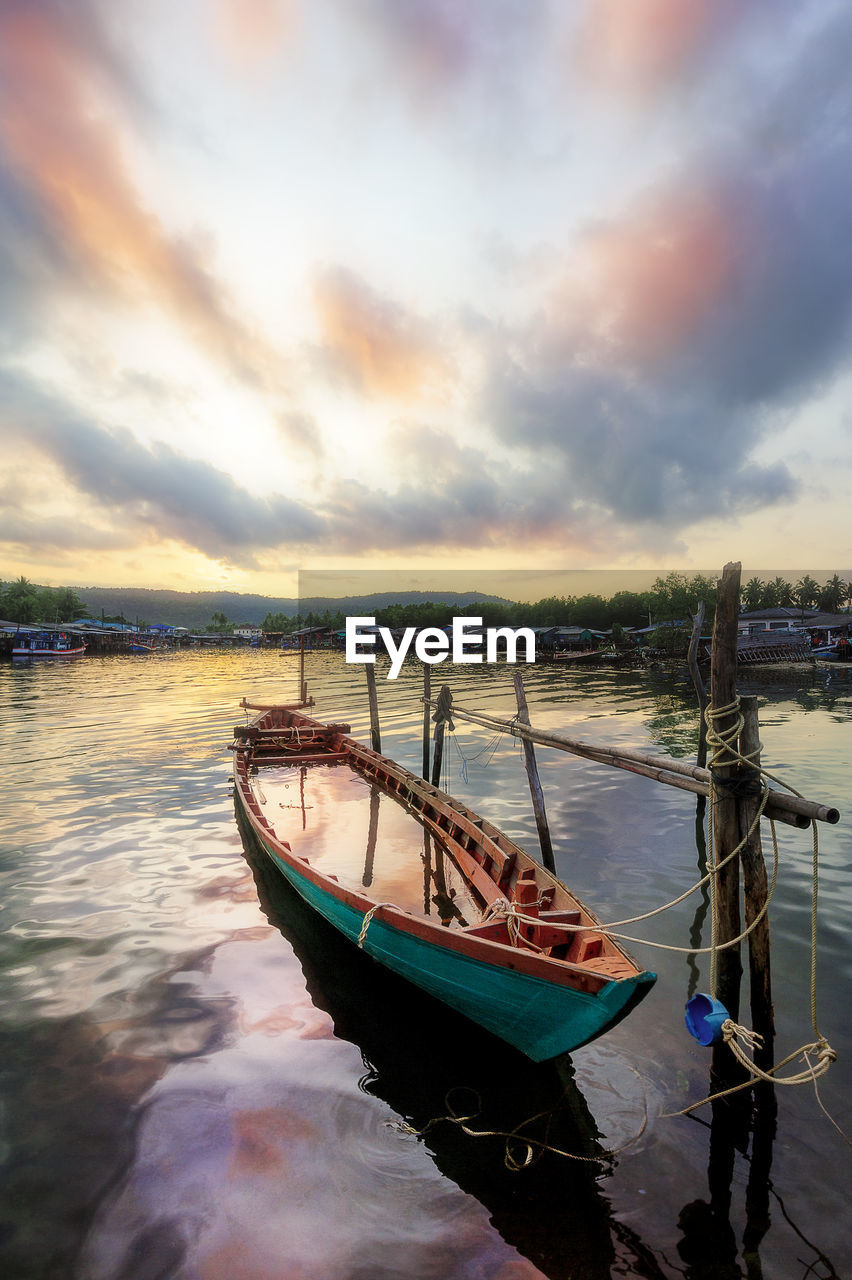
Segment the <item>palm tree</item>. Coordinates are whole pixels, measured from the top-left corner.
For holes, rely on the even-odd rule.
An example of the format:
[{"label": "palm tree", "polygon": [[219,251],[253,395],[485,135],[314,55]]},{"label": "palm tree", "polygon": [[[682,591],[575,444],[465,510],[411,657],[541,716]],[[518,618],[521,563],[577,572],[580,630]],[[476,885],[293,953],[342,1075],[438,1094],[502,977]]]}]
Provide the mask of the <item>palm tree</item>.
[{"label": "palm tree", "polygon": [[806,574],[796,583],[794,591],[794,600],[797,606],[802,610],[813,607],[819,597],[820,591],[819,584],[810,575]]},{"label": "palm tree", "polygon": [[779,607],[791,607],[795,604],[794,591],[792,585],[780,576],[776,576],[772,584],[775,590],[776,598],[776,602]]},{"label": "palm tree", "polygon": [[838,613],[844,600],[852,584],[845,583],[836,573],[824,585],[818,594],[818,607],[828,613]]}]

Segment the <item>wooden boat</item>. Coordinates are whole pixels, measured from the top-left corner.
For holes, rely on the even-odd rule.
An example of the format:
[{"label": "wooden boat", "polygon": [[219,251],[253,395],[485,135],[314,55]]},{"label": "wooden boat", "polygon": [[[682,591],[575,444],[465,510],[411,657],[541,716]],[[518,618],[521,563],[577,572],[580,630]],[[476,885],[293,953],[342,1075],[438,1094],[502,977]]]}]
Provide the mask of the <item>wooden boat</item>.
[{"label": "wooden boat", "polygon": [[25,659],[64,658],[80,656],[85,652],[86,645],[63,633],[43,633],[16,634],[13,641],[12,658]]},{"label": "wooden boat", "polygon": [[[293,707],[244,704],[259,713],[250,724],[235,727],[235,795],[237,804],[263,850],[304,899],[366,953],[538,1062],[554,1058],[593,1040],[624,1018],[649,990],[657,975],[641,969],[618,943],[599,932],[600,922],[566,886],[490,823],[463,804],[350,737],[348,725],[319,723]],[[359,822],[366,837],[365,853],[356,832]]]}]

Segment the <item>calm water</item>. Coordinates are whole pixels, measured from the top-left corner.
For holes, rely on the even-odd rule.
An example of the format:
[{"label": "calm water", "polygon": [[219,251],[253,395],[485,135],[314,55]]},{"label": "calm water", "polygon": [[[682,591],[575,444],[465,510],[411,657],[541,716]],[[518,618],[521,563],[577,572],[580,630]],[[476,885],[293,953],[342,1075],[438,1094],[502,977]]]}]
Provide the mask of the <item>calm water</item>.
[{"label": "calm water", "polygon": [[[228,745],[242,695],[262,702],[295,697],[297,659],[272,652],[95,659],[0,671],[2,946],[0,1271],[8,1277],[100,1280],[531,1280],[535,1278],[848,1276],[849,1148],[820,1110],[812,1088],[778,1089],[776,1125],[762,1118],[753,1137],[710,1120],[661,1118],[707,1093],[709,1058],[682,1027],[687,992],[708,987],[706,960],[633,946],[660,981],[629,1020],[561,1068],[533,1068],[380,971],[302,908],[241,837],[234,818]],[[819,1020],[841,1059],[820,1085],[821,1102],[846,1132],[852,1131],[848,877],[852,860],[852,671],[749,672],[740,691],[759,693],[766,763],[809,796],[840,805],[842,825],[821,828]],[[696,878],[695,799],[618,770],[539,751],[560,875],[606,920],[633,915],[675,895]],[[689,689],[665,673],[554,672],[541,668],[525,675],[533,721],[583,737],[689,756],[695,749],[695,718]],[[779,1057],[811,1038],[808,994],[811,835],[782,827],[781,877],[772,917]],[[533,849],[535,834],[519,748],[461,724],[449,752],[450,788]],[[348,720],[366,741],[364,670],[325,654],[308,659],[318,717]],[[384,752],[420,771],[419,670],[379,685]],[[504,1138],[472,1135],[444,1120],[419,1140],[397,1127],[401,1117],[420,1127],[453,1111],[470,1129],[523,1132],[592,1160],[584,1163],[547,1154],[519,1173],[506,1169]],[[451,674],[456,699],[501,715],[514,709],[508,670],[458,668]],[[707,926],[704,903],[694,898],[644,929],[645,936],[681,946]],[[593,1158],[636,1135],[647,1105],[647,1131],[611,1163]]]}]

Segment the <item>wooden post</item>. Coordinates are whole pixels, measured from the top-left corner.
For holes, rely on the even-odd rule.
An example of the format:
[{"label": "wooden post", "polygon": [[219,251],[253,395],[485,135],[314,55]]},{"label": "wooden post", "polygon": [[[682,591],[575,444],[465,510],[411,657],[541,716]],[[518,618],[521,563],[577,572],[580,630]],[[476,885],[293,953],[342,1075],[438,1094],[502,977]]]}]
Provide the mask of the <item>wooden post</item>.
[{"label": "wooden post", "polygon": [[699,727],[699,737],[696,764],[701,768],[705,768],[707,755],[705,710],[707,703],[707,696],[704,682],[700,673],[697,656],[697,652],[705,613],[705,602],[701,600],[693,620],[693,626],[688,651],[688,666],[698,699],[700,720]]},{"label": "wooden post", "polygon": [[434,734],[431,784],[436,787],[440,787],[440,781],[446,718],[450,713],[452,705],[452,695],[448,685],[443,685],[438,699],[435,714],[440,717],[436,720]]},{"label": "wooden post", "polygon": [[303,633],[300,637],[300,671],[299,678],[300,700],[303,704],[307,702],[307,691],[305,679],[305,665],[306,637]]},{"label": "wooden post", "polygon": [[375,671],[374,664],[368,662],[365,666],[370,717],[371,741],[372,750],[381,753],[381,743]]},{"label": "wooden post", "polygon": [[424,701],[422,739],[423,756],[422,761],[422,778],[428,781],[429,777],[430,751],[430,720],[431,708],[430,704],[431,692],[431,664],[423,662],[423,695]]},{"label": "wooden post", "polygon": [[[525,739],[523,743],[526,768],[540,844],[543,864],[548,870],[556,872],[555,862],[543,794],[538,773],[533,743]],[[530,725],[529,712],[521,673],[516,670],[513,674],[513,678],[518,710],[517,720],[524,725]]]},{"label": "wooden post", "polygon": [[431,785],[439,788],[441,772],[445,726],[443,720],[436,723],[434,734],[432,768]]},{"label": "wooden post", "polygon": [[[755,1052],[756,1064],[766,1070],[773,1062],[774,1025],[771,982],[769,918],[765,914],[749,934],[750,1003],[752,1029],[764,1037],[763,1049]],[[765,904],[768,887],[767,873],[761,845],[759,822],[741,851],[746,925],[750,926]],[[740,766],[744,779],[753,776],[758,779],[759,743],[758,698],[750,696],[741,698],[740,709],[744,722],[740,737],[740,753],[744,756],[753,755],[754,763]],[[759,794],[740,796],[740,839],[744,838],[756,815],[759,805]]]},{"label": "wooden post", "polygon": [[[711,708],[719,710],[736,702],[737,630],[741,565],[737,562],[724,566],[722,578],[717,584],[717,603],[713,633],[711,664]],[[713,808],[714,850],[708,852],[717,865],[740,843],[738,800],[725,786],[739,772],[736,761],[725,763],[727,753],[721,752],[712,772],[715,796]],[[741,933],[738,859],[733,859],[716,877],[716,916],[718,924],[717,943],[724,943]],[[717,952],[717,997],[725,1006],[734,1022],[738,1019],[742,966],[739,945]],[[725,735],[736,723],[738,711],[734,708],[713,720],[714,732]],[[724,1059],[726,1071],[730,1064]]]}]

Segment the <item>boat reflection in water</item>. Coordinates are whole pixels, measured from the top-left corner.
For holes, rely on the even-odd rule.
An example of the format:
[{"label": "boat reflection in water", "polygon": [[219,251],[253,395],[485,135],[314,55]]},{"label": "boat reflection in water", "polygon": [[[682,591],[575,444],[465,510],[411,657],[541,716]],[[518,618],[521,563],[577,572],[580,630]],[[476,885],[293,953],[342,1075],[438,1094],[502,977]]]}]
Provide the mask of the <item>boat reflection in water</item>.
[{"label": "boat reflection in water", "polygon": [[[314,1005],[330,1014],[336,1035],[358,1046],[366,1069],[359,1087],[388,1104],[405,1123],[420,1133],[439,1171],[486,1206],[500,1235],[552,1280],[604,1280],[621,1258],[630,1260],[629,1274],[656,1278],[665,1274],[632,1229],[614,1220],[600,1184],[612,1168],[602,1149],[598,1128],[575,1082],[570,1058],[537,1064],[373,961],[306,905],[274,867],[236,807],[246,857],[255,879],[262,909],[294,949]],[[424,889],[440,919],[458,910],[439,848],[424,834]],[[369,838],[363,853],[365,879],[370,877],[375,847]],[[568,1159],[551,1151],[551,1147],[585,1159]],[[467,1118],[464,1128],[446,1117]]]}]

